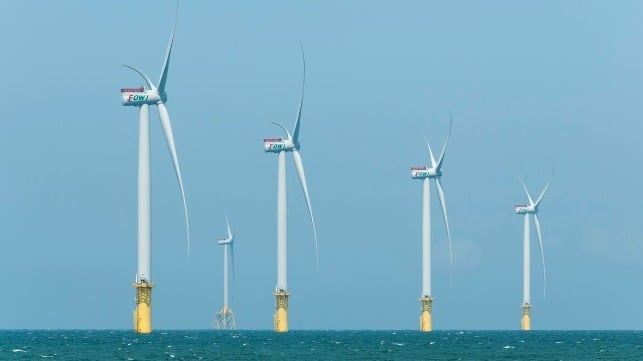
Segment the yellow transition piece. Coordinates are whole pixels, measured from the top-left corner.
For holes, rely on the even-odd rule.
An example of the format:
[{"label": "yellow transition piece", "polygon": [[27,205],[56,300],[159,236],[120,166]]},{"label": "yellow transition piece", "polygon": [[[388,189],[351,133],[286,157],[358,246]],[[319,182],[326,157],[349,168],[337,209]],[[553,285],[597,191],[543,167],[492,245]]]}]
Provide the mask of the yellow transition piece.
[{"label": "yellow transition piece", "polygon": [[288,332],[288,298],[291,294],[284,291],[274,293],[276,300],[276,310],[274,316],[274,332]]},{"label": "yellow transition piece", "polygon": [[526,303],[522,305],[521,330],[525,330],[526,331],[531,330],[531,305],[527,303]]},{"label": "yellow transition piece", "polygon": [[133,322],[134,332],[144,334],[151,333],[152,329],[151,316],[151,292],[154,284],[143,281],[132,284],[136,289],[136,308],[133,312]]},{"label": "yellow transition piece", "polygon": [[420,320],[420,331],[424,332],[428,332],[432,331],[432,304],[433,298],[426,296],[420,298],[422,305]]}]

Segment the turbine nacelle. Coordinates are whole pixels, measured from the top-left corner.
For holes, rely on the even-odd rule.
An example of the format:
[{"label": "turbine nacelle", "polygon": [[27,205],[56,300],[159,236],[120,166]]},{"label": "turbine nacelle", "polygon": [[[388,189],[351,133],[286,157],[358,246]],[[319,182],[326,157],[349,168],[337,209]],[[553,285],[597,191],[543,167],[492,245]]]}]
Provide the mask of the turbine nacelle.
[{"label": "turbine nacelle", "polygon": [[515,213],[518,214],[534,214],[538,212],[538,208],[533,205],[515,205]]},{"label": "turbine nacelle", "polygon": [[439,170],[436,168],[425,167],[427,166],[423,167],[412,167],[411,170],[411,177],[414,179],[439,178],[442,174],[441,170]]},{"label": "turbine nacelle", "polygon": [[264,138],[264,151],[269,152],[278,153],[284,151],[291,151],[297,148],[291,139],[275,138]]},{"label": "turbine nacelle", "polygon": [[232,239],[221,239],[216,242],[220,245],[232,244]]},{"label": "turbine nacelle", "polygon": [[137,89],[125,88],[121,89],[121,101],[123,106],[140,106],[144,104],[155,105],[160,102],[166,103],[167,97],[167,93],[161,93],[156,89],[145,90],[143,87]]}]

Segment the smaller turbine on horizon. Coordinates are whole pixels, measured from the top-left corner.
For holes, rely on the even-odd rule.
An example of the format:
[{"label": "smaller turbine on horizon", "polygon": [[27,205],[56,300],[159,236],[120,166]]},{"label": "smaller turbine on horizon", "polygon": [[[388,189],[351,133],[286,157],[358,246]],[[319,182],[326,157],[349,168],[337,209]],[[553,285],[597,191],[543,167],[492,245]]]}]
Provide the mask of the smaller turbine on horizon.
[{"label": "smaller turbine on horizon", "polygon": [[224,268],[223,297],[223,307],[217,314],[215,324],[215,328],[219,330],[232,330],[236,329],[236,325],[233,312],[229,304],[229,297],[228,256],[230,256],[232,272],[232,279],[234,283],[234,236],[231,230],[228,219],[226,216],[227,233],[226,237],[218,240],[218,244],[224,247],[223,253],[224,257],[223,270]]},{"label": "smaller turbine on horizon", "polygon": [[530,258],[530,215],[533,215],[541,255],[543,274],[543,293],[545,296],[546,284],[546,274],[541,227],[538,216],[539,206],[543,199],[547,191],[554,174],[554,169],[552,166],[552,174],[535,202],[526,188],[524,181],[519,175],[518,178],[526,195],[528,200],[528,204],[515,205],[515,214],[524,214],[523,247],[523,298],[521,324],[521,330],[531,330],[531,310],[530,287],[531,276],[530,271],[531,267]]},{"label": "smaller turbine on horizon", "polygon": [[425,141],[429,155],[430,166],[414,167],[411,168],[411,178],[423,180],[422,224],[422,293],[420,299],[422,306],[420,318],[420,330],[423,332],[428,332],[432,330],[432,303],[433,299],[431,285],[431,226],[430,203],[430,180],[433,179],[436,185],[449,244],[449,253],[451,268],[453,263],[452,258],[452,248],[450,230],[447,216],[445,199],[441,181],[443,162],[452,127],[452,116],[450,113],[450,119],[449,132],[437,161],[436,161],[429,143],[423,132],[418,128]]}]

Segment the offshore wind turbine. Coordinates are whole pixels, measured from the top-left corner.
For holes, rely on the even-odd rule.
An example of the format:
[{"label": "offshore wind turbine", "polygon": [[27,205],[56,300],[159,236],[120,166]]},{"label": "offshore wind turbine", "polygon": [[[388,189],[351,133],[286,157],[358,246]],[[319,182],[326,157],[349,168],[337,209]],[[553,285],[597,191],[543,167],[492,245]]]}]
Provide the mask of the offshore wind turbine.
[{"label": "offshore wind turbine", "polygon": [[538,216],[539,206],[543,198],[547,191],[554,174],[553,168],[552,174],[535,202],[533,200],[522,179],[518,177],[527,196],[528,200],[528,204],[515,205],[515,213],[524,215],[523,246],[523,298],[521,324],[521,330],[531,330],[531,317],[530,280],[531,276],[530,271],[531,266],[530,259],[530,215],[533,214],[534,222],[538,239],[541,256],[543,272],[543,292],[545,292],[546,280],[545,262],[543,248],[541,228]]},{"label": "offshore wind turbine", "polygon": [[236,329],[236,325],[233,312],[230,306],[229,308],[229,297],[228,256],[230,256],[232,267],[233,281],[234,279],[234,236],[231,230],[227,217],[226,216],[227,234],[225,238],[218,240],[218,244],[224,246],[223,256],[224,261],[223,266],[224,270],[223,291],[223,307],[217,314],[215,325],[216,329],[223,330],[232,330]]},{"label": "offshore wind turbine", "polygon": [[[152,329],[151,318],[151,290],[156,285],[152,282],[151,271],[151,219],[150,192],[151,186],[150,163],[149,114],[149,105],[156,105],[178,182],[183,204],[187,234],[187,246],[189,255],[189,224],[186,200],[170,119],[165,103],[167,99],[166,87],[170,58],[176,26],[176,18],[174,23],[158,83],[156,86],[146,74],[137,68],[129,65],[124,66],[137,72],[143,79],[146,85],[140,88],[121,88],[121,100],[123,106],[134,106],[139,108],[139,141],[138,164],[138,267],[134,285],[136,292],[136,307],[133,313],[134,331],[138,333],[150,333]],[[178,0],[176,16],[178,18]]]},{"label": "offshore wind turbine", "polygon": [[421,303],[421,314],[419,318],[420,324],[420,331],[425,332],[432,331],[432,300],[433,302],[431,283],[431,226],[430,203],[430,179],[435,180],[436,187],[440,203],[447,234],[449,245],[449,255],[452,268],[452,249],[450,231],[447,215],[444,193],[441,180],[444,157],[451,132],[452,126],[452,117],[450,114],[450,121],[449,132],[437,161],[435,159],[432,150],[426,137],[422,131],[418,129],[422,135],[428,148],[429,156],[430,166],[414,167],[411,168],[411,175],[412,179],[418,179],[423,181],[422,225],[422,291],[420,299]]},{"label": "offshore wind turbine", "polygon": [[287,285],[287,203],[286,180],[286,152],[291,152],[305,198],[313,230],[317,265],[318,258],[317,235],[301,156],[299,152],[300,146],[299,138],[305,81],[305,59],[303,47],[301,47],[303,66],[302,90],[294,128],[292,135],[285,126],[279,123],[271,122],[284,130],[287,138],[264,138],[264,152],[278,153],[278,178],[277,201],[277,282],[275,291],[276,309],[273,319],[275,332],[288,332],[288,299],[290,295]]}]

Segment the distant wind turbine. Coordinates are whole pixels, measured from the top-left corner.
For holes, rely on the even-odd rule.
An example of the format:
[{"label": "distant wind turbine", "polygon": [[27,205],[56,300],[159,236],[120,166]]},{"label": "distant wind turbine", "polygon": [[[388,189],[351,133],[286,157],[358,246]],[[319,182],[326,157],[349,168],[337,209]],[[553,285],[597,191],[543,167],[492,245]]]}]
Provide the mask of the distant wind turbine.
[{"label": "distant wind turbine", "polygon": [[286,152],[291,152],[306,201],[308,211],[312,224],[317,264],[318,258],[317,235],[301,156],[299,152],[300,146],[299,138],[305,81],[305,59],[303,45],[301,49],[303,65],[303,73],[302,90],[293,133],[291,134],[286,127],[281,124],[274,122],[272,123],[283,129],[286,134],[287,138],[264,138],[264,152],[278,153],[278,179],[277,202],[277,281],[275,293],[276,301],[276,311],[274,315],[274,332],[288,332],[288,298],[290,294],[287,287],[287,203],[286,180]]},{"label": "distant wind turbine", "polygon": [[552,174],[535,202],[534,202],[527,189],[523,180],[518,176],[522,186],[527,196],[529,204],[515,205],[515,214],[524,214],[523,251],[523,298],[521,324],[521,330],[531,330],[531,311],[530,288],[530,215],[533,214],[539,245],[541,256],[543,272],[543,291],[545,294],[546,284],[546,276],[544,255],[540,222],[537,214],[539,210],[539,206],[543,198],[547,191],[554,174],[554,170],[552,168]]},{"label": "distant wind turbine", "polygon": [[[121,88],[121,100],[123,106],[134,106],[139,108],[139,149],[138,172],[138,269],[134,286],[136,290],[136,308],[133,314],[134,322],[134,331],[138,333],[150,333],[152,329],[151,318],[151,291],[154,286],[151,275],[151,223],[150,190],[151,186],[150,165],[149,112],[149,105],[156,105],[166,140],[172,159],[182,198],[187,232],[187,246],[189,255],[189,224],[187,207],[183,184],[169,115],[165,103],[168,97],[165,90],[176,25],[176,19],[173,27],[161,72],[158,85],[154,85],[148,76],[136,67],[125,65],[124,66],[137,72],[143,79],[146,85],[140,88]],[[178,19],[178,0],[177,2],[176,16]]]},{"label": "distant wind turbine", "polygon": [[230,256],[232,267],[233,282],[234,280],[234,236],[231,230],[227,217],[226,216],[227,234],[225,238],[218,240],[218,244],[224,246],[224,266],[223,264],[224,272],[224,289],[223,306],[221,310],[217,313],[217,317],[215,327],[220,330],[234,330],[236,326],[234,315],[230,306],[229,308],[229,297],[228,258]]},{"label": "distant wind turbine", "polygon": [[452,266],[452,249],[450,232],[447,215],[444,193],[441,181],[443,162],[452,127],[452,117],[450,114],[450,121],[449,132],[437,161],[435,159],[428,141],[426,137],[422,131],[418,129],[422,135],[427,145],[431,166],[411,167],[411,178],[423,180],[422,235],[422,293],[420,299],[422,305],[422,309],[420,317],[420,330],[424,332],[432,331],[432,303],[433,299],[431,285],[431,227],[430,204],[430,180],[434,178],[445,224],[449,245],[449,253],[451,268]]}]

